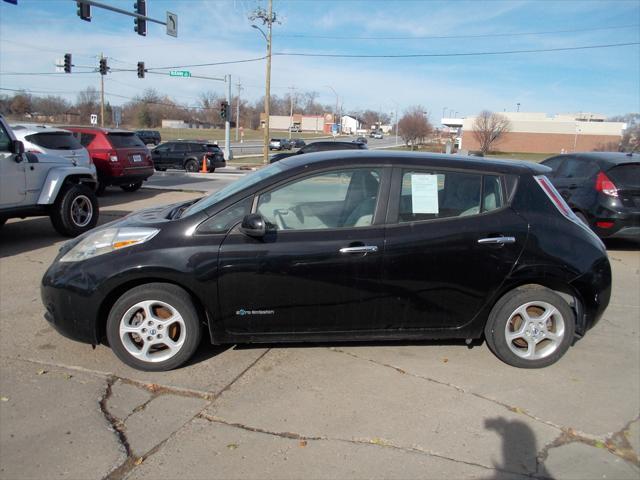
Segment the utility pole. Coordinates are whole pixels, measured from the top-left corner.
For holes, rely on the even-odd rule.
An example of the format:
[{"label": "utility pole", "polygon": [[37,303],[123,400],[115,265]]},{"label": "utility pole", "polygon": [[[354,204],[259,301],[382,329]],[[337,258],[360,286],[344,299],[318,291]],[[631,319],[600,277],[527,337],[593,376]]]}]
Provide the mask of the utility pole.
[{"label": "utility pole", "polygon": [[[100,73],[101,87],[101,104],[100,121],[101,127],[104,127],[104,75]],[[101,53],[100,56],[100,60],[104,59],[103,53]]]},{"label": "utility pole", "polygon": [[239,134],[240,112],[240,97],[242,89],[242,87],[240,82],[239,80],[236,86],[237,86],[237,95],[236,116],[235,120],[236,122],[235,137],[235,141],[238,142],[239,138]]},{"label": "utility pole", "polygon": [[293,115],[293,110],[294,96],[295,87],[291,86],[293,87],[289,87],[290,93],[290,118],[289,133],[289,137],[290,141],[292,137],[292,127],[293,123],[292,119]]},{"label": "utility pole", "polygon": [[261,28],[256,25],[251,25],[262,34],[266,41],[267,46],[265,98],[265,124],[263,138],[264,143],[263,148],[263,162],[266,166],[268,162],[268,155],[269,151],[268,147],[270,134],[269,130],[270,110],[270,92],[271,70],[272,44],[272,27],[276,20],[276,16],[272,8],[272,0],[269,0],[268,13],[261,8],[256,9],[248,18],[253,21],[260,19],[263,24],[267,26],[267,35]]}]

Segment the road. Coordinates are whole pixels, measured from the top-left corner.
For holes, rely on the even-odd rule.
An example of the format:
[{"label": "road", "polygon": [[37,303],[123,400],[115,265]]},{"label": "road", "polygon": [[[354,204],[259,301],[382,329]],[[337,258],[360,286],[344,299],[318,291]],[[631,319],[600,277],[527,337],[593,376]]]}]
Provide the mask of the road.
[{"label": "road", "polygon": [[[56,234],[46,217],[9,221],[0,232],[0,479],[107,479],[240,478],[466,478],[470,479],[589,478],[639,479],[640,442],[640,253],[637,245],[611,244],[609,252],[614,278],[613,298],[604,318],[555,365],[542,370],[519,370],[499,362],[484,344],[469,349],[461,342],[438,342],[230,346],[213,347],[204,343],[188,366],[166,373],[145,373],[125,367],[104,345],[96,348],[64,339],[44,321],[38,282],[65,240]],[[202,193],[145,188],[132,194],[109,188],[101,201],[101,223],[112,221],[136,209],[194,198]],[[211,190],[233,180],[232,174],[216,173],[206,177]],[[160,175],[153,182],[171,181]]]},{"label": "road", "polygon": [[[231,142],[231,146],[235,156],[244,155],[258,155],[262,153],[263,143],[261,140],[253,140],[242,143]],[[368,142],[368,148],[373,149],[387,147],[395,145],[395,136],[391,135],[392,136],[386,136],[382,139],[367,138]],[[311,138],[306,140],[307,143],[311,143],[315,141],[331,141],[331,138]],[[355,139],[355,135],[350,137],[337,137],[336,141],[351,141]],[[279,138],[281,137],[280,133],[273,135],[273,138]],[[399,137],[398,141],[401,145],[403,140]],[[276,150],[269,153],[278,153]],[[287,138],[285,133],[283,138]]]}]

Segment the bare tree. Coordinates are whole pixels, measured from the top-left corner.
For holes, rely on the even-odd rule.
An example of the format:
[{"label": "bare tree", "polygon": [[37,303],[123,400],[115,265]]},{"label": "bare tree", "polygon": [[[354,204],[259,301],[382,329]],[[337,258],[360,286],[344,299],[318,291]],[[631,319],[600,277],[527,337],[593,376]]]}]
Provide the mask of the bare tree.
[{"label": "bare tree", "polygon": [[480,151],[485,154],[511,130],[511,122],[503,115],[484,110],[476,118],[473,124],[473,133],[474,137],[478,142],[480,147]]},{"label": "bare tree", "polygon": [[398,127],[399,133],[407,146],[411,145],[411,149],[413,150],[417,144],[421,143],[432,133],[433,128],[425,114],[425,109],[421,106],[413,106],[408,109],[398,123]]},{"label": "bare tree", "polygon": [[93,86],[89,86],[84,90],[80,91],[77,96],[76,109],[80,117],[81,123],[88,123],[91,114],[97,114],[99,110],[99,93]]}]

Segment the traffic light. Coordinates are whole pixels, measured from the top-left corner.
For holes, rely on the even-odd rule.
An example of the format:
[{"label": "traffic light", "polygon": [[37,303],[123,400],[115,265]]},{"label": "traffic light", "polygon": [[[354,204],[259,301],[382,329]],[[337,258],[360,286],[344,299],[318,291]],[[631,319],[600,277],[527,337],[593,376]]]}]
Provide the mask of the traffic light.
[{"label": "traffic light", "polygon": [[138,78],[144,78],[145,76],[145,66],[144,62],[138,62],[137,65],[137,74]]},{"label": "traffic light", "polygon": [[220,103],[220,115],[222,119],[228,119],[229,115],[229,104],[225,101],[224,101]]},{"label": "traffic light", "polygon": [[99,61],[99,71],[101,75],[106,75],[108,72],[107,59],[105,58],[101,58]]},{"label": "traffic light", "polygon": [[71,73],[72,65],[72,56],[69,52],[64,55],[64,72],[67,73]]},{"label": "traffic light", "polygon": [[[134,31],[139,34],[137,35],[146,36],[146,20],[135,17],[134,20]],[[134,4],[134,12],[140,15],[146,16],[146,0],[137,0]]]},{"label": "traffic light", "polygon": [[77,15],[83,20],[91,22],[91,8],[90,4],[85,3],[81,1],[77,1]]}]

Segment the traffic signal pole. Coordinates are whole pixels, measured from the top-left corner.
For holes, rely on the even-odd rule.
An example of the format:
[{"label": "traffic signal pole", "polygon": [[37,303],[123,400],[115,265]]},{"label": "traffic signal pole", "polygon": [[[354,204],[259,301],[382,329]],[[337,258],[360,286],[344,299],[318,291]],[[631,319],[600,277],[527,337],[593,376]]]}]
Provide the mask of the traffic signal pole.
[{"label": "traffic signal pole", "polygon": [[[100,123],[101,127],[104,127],[104,75],[100,73],[101,87],[101,104],[100,119]],[[101,60],[105,57],[103,57],[103,53],[100,54],[100,58]]]},{"label": "traffic signal pole", "polygon": [[225,159],[229,162],[232,158],[231,154],[230,141],[230,116],[231,110],[230,106],[231,98],[231,74],[225,75],[226,91],[226,102],[227,114],[225,120]]}]

